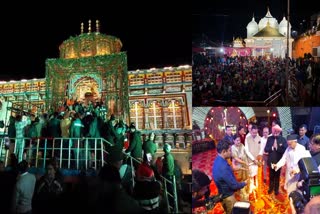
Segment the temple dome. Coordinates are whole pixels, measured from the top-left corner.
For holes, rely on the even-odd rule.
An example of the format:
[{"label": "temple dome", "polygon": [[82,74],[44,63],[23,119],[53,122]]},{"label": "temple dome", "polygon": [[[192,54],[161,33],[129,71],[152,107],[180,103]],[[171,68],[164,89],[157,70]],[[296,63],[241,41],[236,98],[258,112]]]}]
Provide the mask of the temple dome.
[{"label": "temple dome", "polygon": [[116,37],[109,35],[103,34],[99,32],[99,23],[97,20],[97,32],[91,32],[91,22],[89,19],[89,28],[88,33],[83,33],[83,22],[81,25],[81,34],[75,37],[71,37],[63,42],[59,47],[60,53],[60,58],[70,59],[74,58],[89,57],[93,56],[106,55],[120,52],[122,47],[122,43],[120,39]]},{"label": "temple dome", "polygon": [[[287,26],[288,22],[284,16],[283,18],[279,25],[279,32],[284,35],[286,36],[287,34]],[[291,29],[291,25],[289,22],[289,34],[290,36]]]},{"label": "temple dome", "polygon": [[[281,27],[287,27],[287,24],[288,22],[284,16],[283,18],[279,25],[279,29]],[[289,28],[291,28],[291,24],[289,22]]]},{"label": "temple dome", "polygon": [[258,25],[254,18],[255,17],[253,17],[251,22],[249,22],[246,28],[247,28],[247,38],[253,37],[251,36],[258,32]]},{"label": "temple dome", "polygon": [[254,18],[254,16],[251,21],[251,22],[248,23],[247,28],[247,29],[250,28],[258,28],[258,25]]},{"label": "temple dome", "polygon": [[269,10],[269,8],[267,12],[267,13],[264,18],[262,18],[259,22],[259,30],[260,30],[266,27],[268,22],[269,22],[270,26],[273,28],[278,29],[279,25],[278,27],[278,21],[273,17],[272,16]]}]

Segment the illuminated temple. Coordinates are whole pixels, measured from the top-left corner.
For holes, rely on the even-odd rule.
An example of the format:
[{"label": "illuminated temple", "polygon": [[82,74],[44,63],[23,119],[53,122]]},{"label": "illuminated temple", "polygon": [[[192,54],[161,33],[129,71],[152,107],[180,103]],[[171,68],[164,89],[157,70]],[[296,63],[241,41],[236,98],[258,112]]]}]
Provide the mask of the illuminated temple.
[{"label": "illuminated temple", "polygon": [[[288,22],[284,16],[283,19],[278,25],[278,21],[273,17],[268,8],[267,14],[257,23],[253,17],[251,22],[248,23],[247,27],[247,37],[245,40],[247,47],[252,49],[252,56],[260,56],[275,57],[279,57],[284,58],[286,53],[287,47],[287,26]],[[292,57],[292,44],[293,40],[290,35],[291,31],[291,25],[289,22],[289,56]]]},{"label": "illuminated temple", "polygon": [[[127,56],[126,52],[121,51],[122,43],[119,38],[104,34],[99,32],[99,21],[96,21],[96,32],[91,31],[91,22],[89,21],[88,32],[84,32],[84,27],[82,23],[80,35],[65,40],[59,47],[60,57],[56,59],[46,59],[46,78],[4,82],[0,81],[0,99],[14,108],[35,114],[56,111],[65,100],[76,100],[86,103],[90,101],[103,103],[106,110],[106,118],[113,114],[118,119],[123,119],[128,124],[135,121],[137,129],[146,135],[152,130],[157,133],[157,142],[161,145],[166,142],[172,142],[176,151],[183,150],[183,157],[188,161],[180,161],[184,172],[190,174],[189,160],[191,155],[191,148],[186,156],[186,148],[191,147],[191,110],[192,98],[191,94],[192,74],[191,66],[185,65],[173,67],[142,69],[131,71],[127,71]],[[9,117],[10,113],[2,111],[2,120]]]}]

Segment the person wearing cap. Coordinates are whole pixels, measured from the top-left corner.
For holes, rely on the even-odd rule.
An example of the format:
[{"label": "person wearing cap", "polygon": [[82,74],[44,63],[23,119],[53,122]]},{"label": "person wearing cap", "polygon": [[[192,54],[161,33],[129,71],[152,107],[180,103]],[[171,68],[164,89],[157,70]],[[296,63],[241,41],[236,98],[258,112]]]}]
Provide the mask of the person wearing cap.
[{"label": "person wearing cap", "polygon": [[119,170],[123,162],[124,156],[121,149],[118,148],[114,146],[113,146],[108,149],[107,162],[115,167]]},{"label": "person wearing cap", "polygon": [[146,162],[142,162],[139,166],[136,172],[136,182],[133,191],[133,197],[137,200],[139,204],[146,212],[159,213],[160,209],[159,204],[160,206],[160,201],[161,183],[155,179],[154,172],[150,166]]},{"label": "person wearing cap", "polygon": [[149,139],[144,142],[142,147],[144,152],[144,159],[147,159],[152,165],[152,163],[154,160],[154,156],[157,151],[157,145],[155,141],[155,133],[153,132],[152,131],[149,135]]},{"label": "person wearing cap", "polygon": [[117,140],[120,136],[116,131],[115,126],[117,122],[115,116],[112,114],[106,124],[106,131],[105,136],[106,140],[112,144],[113,145],[115,145],[117,141]]},{"label": "person wearing cap", "polygon": [[275,195],[278,195],[279,191],[279,189],[280,171],[277,171],[273,168],[271,168],[271,165],[278,162],[282,157],[287,147],[287,142],[285,138],[280,135],[282,131],[281,127],[277,124],[272,127],[272,136],[268,137],[264,151],[268,154],[268,158],[267,163],[269,167],[269,188],[268,192],[270,195],[273,191],[275,191]]},{"label": "person wearing cap", "polygon": [[271,165],[271,166],[275,171],[279,171],[280,168],[286,164],[286,169],[285,184],[284,188],[287,192],[288,197],[292,191],[293,191],[297,189],[297,183],[299,179],[299,175],[300,169],[299,171],[298,161],[302,158],[307,157],[311,157],[311,156],[310,152],[305,149],[305,147],[298,143],[298,135],[294,134],[287,136],[287,142],[288,146],[283,155],[281,159],[276,163]]},{"label": "person wearing cap", "polygon": [[[129,127],[130,133],[129,140],[130,144],[128,148],[125,152],[130,154],[133,158],[140,160],[142,160],[142,145],[141,132],[137,130],[134,123],[131,123]],[[135,169],[138,166],[136,162],[134,160]]]},{"label": "person wearing cap", "polygon": [[[171,182],[173,182],[173,178],[175,170],[174,165],[174,158],[172,154],[171,153],[171,148],[170,144],[166,143],[165,143],[163,147],[164,154],[163,159],[162,175]],[[169,184],[169,182],[167,186],[167,190],[172,196],[173,194],[173,184]],[[173,197],[169,197],[169,202],[170,206],[174,207],[174,202],[172,198]]]},{"label": "person wearing cap", "polygon": [[166,143],[165,142],[163,149],[164,153],[163,164],[162,172],[163,176],[167,178],[167,179],[171,179],[174,174],[174,158],[171,153],[171,148],[170,144]]}]

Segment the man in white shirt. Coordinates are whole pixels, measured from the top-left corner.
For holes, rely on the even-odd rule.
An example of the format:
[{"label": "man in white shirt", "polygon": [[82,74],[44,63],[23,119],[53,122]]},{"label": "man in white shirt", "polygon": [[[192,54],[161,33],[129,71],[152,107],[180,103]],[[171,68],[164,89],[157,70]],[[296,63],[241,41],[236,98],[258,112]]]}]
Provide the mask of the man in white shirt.
[{"label": "man in white shirt", "polygon": [[277,171],[283,166],[286,164],[286,171],[285,184],[284,188],[287,192],[287,196],[288,195],[293,191],[297,189],[297,183],[299,179],[299,175],[300,169],[299,171],[298,161],[302,158],[307,157],[311,157],[311,156],[310,152],[305,149],[305,147],[300,144],[299,145],[297,141],[298,139],[298,135],[294,134],[287,136],[287,140],[288,146],[284,153],[282,157],[276,164],[272,164],[271,167],[275,169],[275,171]]},{"label": "man in white shirt", "polygon": [[[259,154],[260,150],[260,142],[261,138],[258,133],[258,129],[256,125],[252,125],[251,134],[249,135],[247,135],[245,142],[245,148],[251,160],[251,163],[249,160],[249,168],[250,184],[250,188],[249,192],[251,193],[256,187],[255,177],[256,177],[258,170],[257,162],[257,158]],[[253,159],[251,158],[252,156],[253,158]]]},{"label": "man in white shirt", "polygon": [[34,191],[36,180],[36,179],[35,175],[28,173],[28,163],[24,160],[18,164],[19,175],[18,176],[17,182],[15,186],[13,201],[13,210],[12,208],[13,213],[22,214],[28,214],[32,213],[32,199]]}]

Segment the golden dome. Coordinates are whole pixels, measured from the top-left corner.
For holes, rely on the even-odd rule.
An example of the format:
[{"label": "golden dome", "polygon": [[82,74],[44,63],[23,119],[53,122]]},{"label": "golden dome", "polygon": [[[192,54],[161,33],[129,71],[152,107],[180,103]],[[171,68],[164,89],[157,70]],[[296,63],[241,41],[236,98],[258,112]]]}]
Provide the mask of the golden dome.
[{"label": "golden dome", "polygon": [[[99,32],[91,32],[91,21],[89,21],[89,28],[88,33],[83,33],[83,24],[81,24],[81,34],[75,37],[71,37],[63,42],[59,47],[60,53],[60,58],[69,59],[74,58],[89,57],[94,56],[111,54],[120,52],[122,47],[122,43],[120,39],[116,37],[109,35],[102,34]],[[97,24],[97,30],[99,30],[99,26]]]},{"label": "golden dome", "polygon": [[279,32],[276,28],[271,27],[269,22],[267,22],[267,26],[265,27],[254,35],[252,36],[255,37],[283,37],[285,36],[280,33]]}]

